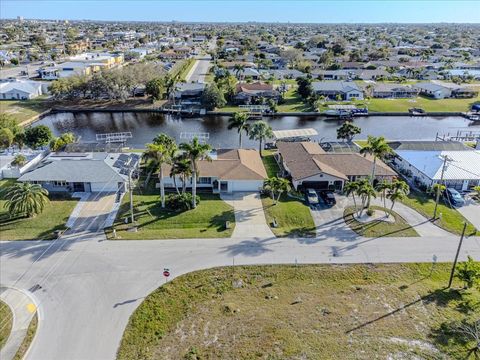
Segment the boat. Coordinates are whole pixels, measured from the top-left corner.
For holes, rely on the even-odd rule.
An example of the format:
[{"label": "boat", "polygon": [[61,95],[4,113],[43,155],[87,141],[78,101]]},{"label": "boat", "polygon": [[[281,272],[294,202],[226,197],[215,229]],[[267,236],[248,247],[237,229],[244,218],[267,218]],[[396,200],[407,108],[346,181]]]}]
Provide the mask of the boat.
[{"label": "boat", "polygon": [[480,114],[470,114],[472,115],[468,115],[467,118],[468,120],[475,121],[480,121]]},{"label": "boat", "polygon": [[426,111],[424,109],[418,108],[411,108],[407,111],[413,116],[419,116],[426,115]]}]

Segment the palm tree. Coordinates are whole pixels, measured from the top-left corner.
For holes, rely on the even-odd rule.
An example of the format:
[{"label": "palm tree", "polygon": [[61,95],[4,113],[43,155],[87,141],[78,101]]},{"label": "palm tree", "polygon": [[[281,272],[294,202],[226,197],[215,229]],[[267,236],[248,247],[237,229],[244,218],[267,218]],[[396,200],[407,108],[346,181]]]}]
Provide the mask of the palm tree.
[{"label": "palm tree", "polygon": [[248,114],[243,112],[241,113],[236,113],[229,119],[229,123],[228,128],[230,130],[234,128],[236,128],[239,135],[239,147],[242,148],[242,132],[245,132],[247,136],[248,135],[250,126],[248,123]]},{"label": "palm tree", "polygon": [[211,159],[208,155],[212,148],[209,144],[201,144],[196,136],[194,137],[191,143],[183,143],[179,145],[179,148],[185,152],[185,157],[189,159],[192,172],[192,204],[193,208],[196,208],[196,196],[197,176],[199,176],[198,165],[198,161],[201,159],[210,161]]},{"label": "palm tree", "polygon": [[178,156],[180,157],[175,158],[173,162],[170,174],[170,177],[173,178],[175,187],[178,193],[180,194],[177,185],[176,180],[176,176],[180,176],[182,183],[182,193],[185,193],[186,191],[187,180],[192,176],[192,173],[190,164],[190,160],[182,156]]},{"label": "palm tree", "polygon": [[[264,180],[264,182],[263,189],[270,192],[273,200],[274,200],[274,205],[276,205],[282,194],[282,193],[290,191],[291,189],[290,181],[284,178],[272,177],[270,177]],[[276,198],[275,194],[278,194]]]},{"label": "palm tree", "polygon": [[171,163],[177,149],[175,144],[167,143],[160,143],[156,144],[154,143],[146,144],[147,150],[144,157],[154,160],[155,165],[158,169],[158,176],[160,185],[161,207],[164,208],[165,206],[165,191],[163,179],[163,175],[164,165]]},{"label": "palm tree", "polygon": [[254,123],[253,123],[250,128],[249,137],[251,140],[255,140],[259,141],[259,148],[260,156],[263,157],[262,154],[262,142],[267,138],[273,137],[273,133],[272,129],[266,122],[262,121],[258,121]]},{"label": "palm tree", "polygon": [[357,191],[357,195],[361,196],[362,201],[362,205],[360,209],[359,216],[361,216],[365,208],[369,208],[371,199],[372,197],[376,197],[376,193],[375,190],[370,182],[368,178],[365,178],[359,181],[359,187]]},{"label": "palm tree", "polygon": [[375,178],[376,162],[378,158],[382,159],[388,154],[392,152],[392,150],[388,144],[383,136],[378,137],[374,137],[369,135],[367,140],[367,144],[360,151],[365,157],[367,154],[373,156],[373,162],[371,180],[372,185]]},{"label": "palm tree", "polygon": [[4,207],[8,209],[10,215],[15,214],[26,214],[27,217],[31,217],[42,212],[44,207],[48,202],[48,191],[38,184],[22,183],[16,183],[5,190],[5,196],[6,201]]},{"label": "palm tree", "polygon": [[344,185],[343,190],[347,197],[351,195],[352,195],[353,200],[355,209],[357,209],[356,198],[355,196],[359,188],[359,183],[355,181],[349,181]]},{"label": "palm tree", "polygon": [[237,79],[239,79],[240,81],[239,75],[245,68],[245,66],[241,64],[235,64],[234,67],[234,71],[236,75]]},{"label": "palm tree", "polygon": [[392,203],[390,210],[392,211],[396,201],[401,200],[406,197],[405,196],[409,194],[410,190],[410,188],[408,184],[404,181],[400,180],[395,180],[391,185],[389,190],[387,194],[387,196],[390,200]]},{"label": "palm tree", "polygon": [[386,205],[387,191],[390,191],[388,190],[392,189],[392,183],[389,182],[384,180],[384,181],[378,183],[375,188],[381,195],[381,197],[383,200],[384,205],[384,209],[386,217],[388,217],[389,214],[386,209]]}]

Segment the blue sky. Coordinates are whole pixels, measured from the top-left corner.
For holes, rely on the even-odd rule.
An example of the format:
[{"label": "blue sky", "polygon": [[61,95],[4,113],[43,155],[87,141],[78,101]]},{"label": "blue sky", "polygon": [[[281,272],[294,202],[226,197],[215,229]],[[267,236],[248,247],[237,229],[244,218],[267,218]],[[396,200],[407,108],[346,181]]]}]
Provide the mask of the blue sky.
[{"label": "blue sky", "polygon": [[34,0],[0,0],[0,12],[2,18],[13,18],[18,17],[44,19],[84,19],[95,20],[172,21],[239,22],[250,21],[283,22],[335,23],[346,22],[354,23],[389,22],[420,23],[437,22],[480,23],[480,0],[461,1],[433,0],[385,0],[357,1],[341,0],[334,1],[324,0],[280,0],[274,1],[256,0],[215,0],[211,1],[195,0],[179,0],[175,1],[165,0],[56,0],[52,1]]}]

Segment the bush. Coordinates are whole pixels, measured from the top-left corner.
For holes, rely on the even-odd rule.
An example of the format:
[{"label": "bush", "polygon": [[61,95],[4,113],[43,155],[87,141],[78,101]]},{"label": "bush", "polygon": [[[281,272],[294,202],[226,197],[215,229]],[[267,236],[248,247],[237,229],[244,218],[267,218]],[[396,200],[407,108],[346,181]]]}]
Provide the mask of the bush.
[{"label": "bush", "polygon": [[[167,195],[165,201],[166,201],[166,205],[169,209],[177,211],[183,211],[190,210],[192,209],[192,205],[193,197],[191,193],[184,193],[180,194],[173,194]],[[200,202],[200,198],[197,194],[196,199],[197,206]]]},{"label": "bush", "polygon": [[375,212],[376,211],[372,208],[368,208],[366,212],[368,216],[373,216]]}]

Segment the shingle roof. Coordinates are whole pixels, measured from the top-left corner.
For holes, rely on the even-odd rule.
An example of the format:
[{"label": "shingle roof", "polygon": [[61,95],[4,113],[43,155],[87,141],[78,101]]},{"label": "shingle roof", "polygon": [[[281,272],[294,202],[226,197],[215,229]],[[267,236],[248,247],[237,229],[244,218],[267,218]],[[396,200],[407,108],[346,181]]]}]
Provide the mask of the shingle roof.
[{"label": "shingle roof", "polygon": [[312,85],[314,91],[333,91],[344,92],[357,91],[361,92],[362,91],[357,85],[355,82],[335,81],[321,81],[317,82],[313,82]]}]

